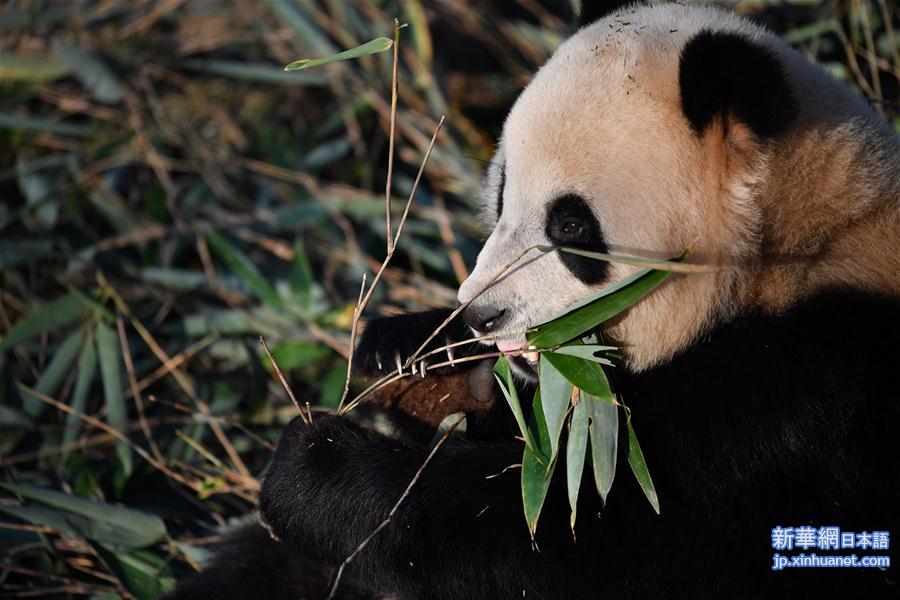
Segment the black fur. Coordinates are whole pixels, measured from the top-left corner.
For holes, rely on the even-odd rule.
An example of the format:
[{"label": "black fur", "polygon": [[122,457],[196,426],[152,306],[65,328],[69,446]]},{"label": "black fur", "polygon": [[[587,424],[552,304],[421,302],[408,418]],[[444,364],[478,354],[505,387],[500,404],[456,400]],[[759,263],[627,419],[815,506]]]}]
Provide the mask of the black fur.
[{"label": "black fur", "polygon": [[615,11],[625,6],[636,4],[635,0],[583,0],[581,3],[581,9],[579,15],[578,25],[581,26],[587,25],[610,14]]},{"label": "black fur", "polygon": [[[374,318],[368,321],[354,353],[354,370],[361,375],[377,376],[397,371],[396,358],[398,354],[402,363],[410,357],[422,344],[453,312],[449,309],[436,309],[427,311],[389,317]],[[462,341],[474,337],[458,315],[440,331],[421,354],[457,341]],[[478,352],[478,343],[458,346],[452,349],[454,357],[464,357]],[[448,361],[446,352],[428,358],[427,362],[432,364]],[[475,363],[460,363],[459,368],[473,367]]]},{"label": "black fur", "polygon": [[680,59],[679,78],[682,108],[692,128],[699,135],[718,117],[733,117],[748,126],[753,133],[761,137],[774,136],[786,129],[795,116],[798,107],[778,56],[769,50],[758,46],[740,35],[733,33],[702,31],[690,40],[683,50]]},{"label": "black fur", "polygon": [[[575,194],[567,194],[557,199],[549,205],[545,219],[545,234],[553,245],[572,247],[584,250],[605,253],[607,248],[599,222],[586,201]],[[560,259],[573,275],[586,284],[599,284],[607,278],[609,266],[607,262],[560,251]],[[569,230],[572,225],[576,226],[574,230]]]},{"label": "black fur", "polygon": [[[835,292],[818,297],[780,316],[748,316],[720,327],[666,365],[638,375],[617,369],[615,382],[630,411],[660,497],[662,516],[654,515],[627,468],[624,454],[606,507],[601,507],[587,477],[582,488],[576,544],[570,535],[564,477],[554,481],[542,513],[537,541],[541,551],[533,552],[522,514],[519,472],[515,468],[489,479],[521,460],[522,445],[514,440],[490,442],[452,441],[440,449],[392,521],[347,568],[347,583],[374,591],[398,593],[400,598],[461,599],[534,598],[561,600],[576,598],[896,598],[896,573],[874,569],[822,569],[773,572],[770,529],[777,525],[837,525],[849,531],[898,530],[900,440],[896,434],[898,407],[895,374],[900,331],[900,304],[856,294]],[[285,432],[261,491],[260,509],[277,534],[304,555],[335,566],[384,519],[424,460],[429,448],[388,438],[338,417],[326,416],[307,426],[295,420]]]},{"label": "black fur", "polygon": [[[257,524],[235,531],[214,547],[215,560],[202,571],[181,581],[176,591],[164,596],[164,600],[224,600],[235,599],[246,600],[261,599],[322,600],[327,597],[335,569],[315,562],[298,553],[285,544],[274,541],[263,528]],[[342,586],[334,600],[379,600],[379,596],[355,590],[352,585]]]}]

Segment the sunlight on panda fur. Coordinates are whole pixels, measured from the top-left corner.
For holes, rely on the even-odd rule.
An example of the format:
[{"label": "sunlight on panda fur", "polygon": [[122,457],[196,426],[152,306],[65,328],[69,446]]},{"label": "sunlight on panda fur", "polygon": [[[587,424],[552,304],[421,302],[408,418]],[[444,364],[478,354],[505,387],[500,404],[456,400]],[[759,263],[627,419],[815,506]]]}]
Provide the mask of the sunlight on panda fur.
[{"label": "sunlight on panda fur", "polygon": [[[634,7],[585,28],[562,45],[518,99],[505,124],[502,140],[488,175],[486,200],[493,230],[479,257],[477,267],[459,291],[459,302],[468,302],[499,268],[531,245],[548,243],[543,224],[546,205],[561,195],[573,193],[585,199],[598,219],[606,245],[613,252],[659,258],[675,257],[691,247],[690,260],[724,267],[718,274],[675,277],[608,331],[610,336],[626,346],[629,365],[640,370],[661,363],[714,325],[748,309],[780,311],[827,287],[839,284],[871,290],[900,290],[900,269],[896,269],[896,250],[900,245],[897,202],[900,197],[900,145],[889,125],[857,96],[777,38],[729,12],[671,4],[659,7]],[[722,113],[700,133],[691,128],[683,110],[679,81],[679,61],[686,46],[703,31],[735,34],[770,53],[782,75],[773,79],[793,101],[791,122],[767,141],[734,115]],[[490,330],[493,335],[519,340],[525,331],[596,288],[632,273],[634,268],[613,264],[605,280],[589,286],[574,278],[558,255],[546,255],[506,275],[473,303],[474,308],[490,304],[493,313],[506,310],[503,324]],[[502,194],[503,213],[497,216],[498,194]],[[777,90],[763,89],[754,94],[778,94]],[[739,56],[733,76],[741,77]]]}]

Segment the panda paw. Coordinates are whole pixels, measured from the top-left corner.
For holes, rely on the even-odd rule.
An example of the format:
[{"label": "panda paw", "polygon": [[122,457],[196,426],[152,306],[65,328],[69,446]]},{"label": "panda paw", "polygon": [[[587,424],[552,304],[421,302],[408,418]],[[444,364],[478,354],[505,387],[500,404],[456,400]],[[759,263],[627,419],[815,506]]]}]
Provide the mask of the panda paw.
[{"label": "panda paw", "polygon": [[[405,363],[453,312],[448,309],[436,309],[428,311],[390,317],[377,318],[369,320],[354,353],[354,367],[357,374],[365,376],[378,376],[406,370]],[[420,355],[457,342],[473,338],[472,333],[458,316],[440,330],[423,350]],[[444,363],[465,356],[473,355],[479,351],[477,342],[448,348],[444,351],[425,358],[425,364]],[[421,367],[416,363],[411,368],[416,371]],[[471,363],[461,363],[465,366],[475,366]]]},{"label": "panda paw", "polygon": [[360,427],[346,419],[330,414],[315,414],[312,422],[308,423],[296,416],[285,429],[276,449],[273,459],[264,476],[259,497],[259,517],[271,534],[283,540],[289,540],[302,532],[307,517],[314,523],[321,497],[317,492],[332,484],[341,474],[354,451],[367,443],[365,433]]}]

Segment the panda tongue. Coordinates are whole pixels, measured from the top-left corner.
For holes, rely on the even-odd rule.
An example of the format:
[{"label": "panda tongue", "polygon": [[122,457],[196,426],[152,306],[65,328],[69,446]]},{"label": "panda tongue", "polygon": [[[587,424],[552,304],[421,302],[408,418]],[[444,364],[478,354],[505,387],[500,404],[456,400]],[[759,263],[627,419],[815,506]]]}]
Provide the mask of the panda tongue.
[{"label": "panda tongue", "polygon": [[520,341],[512,341],[500,340],[502,341],[497,341],[496,345],[499,351],[504,353],[517,352],[521,351],[525,347],[525,343]]}]

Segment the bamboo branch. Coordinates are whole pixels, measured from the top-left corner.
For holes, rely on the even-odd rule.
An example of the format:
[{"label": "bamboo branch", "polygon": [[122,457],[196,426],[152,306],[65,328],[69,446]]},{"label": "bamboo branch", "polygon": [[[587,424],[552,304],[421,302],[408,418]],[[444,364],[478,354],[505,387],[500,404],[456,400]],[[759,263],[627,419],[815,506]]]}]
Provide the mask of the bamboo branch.
[{"label": "bamboo branch", "polygon": [[330,600],[334,598],[345,568],[370,542],[375,536],[388,526],[402,504],[407,498],[429,464],[437,452],[465,417],[465,415],[461,415],[446,431],[432,449],[385,519],[375,528],[339,566],[333,585],[326,600]]}]

